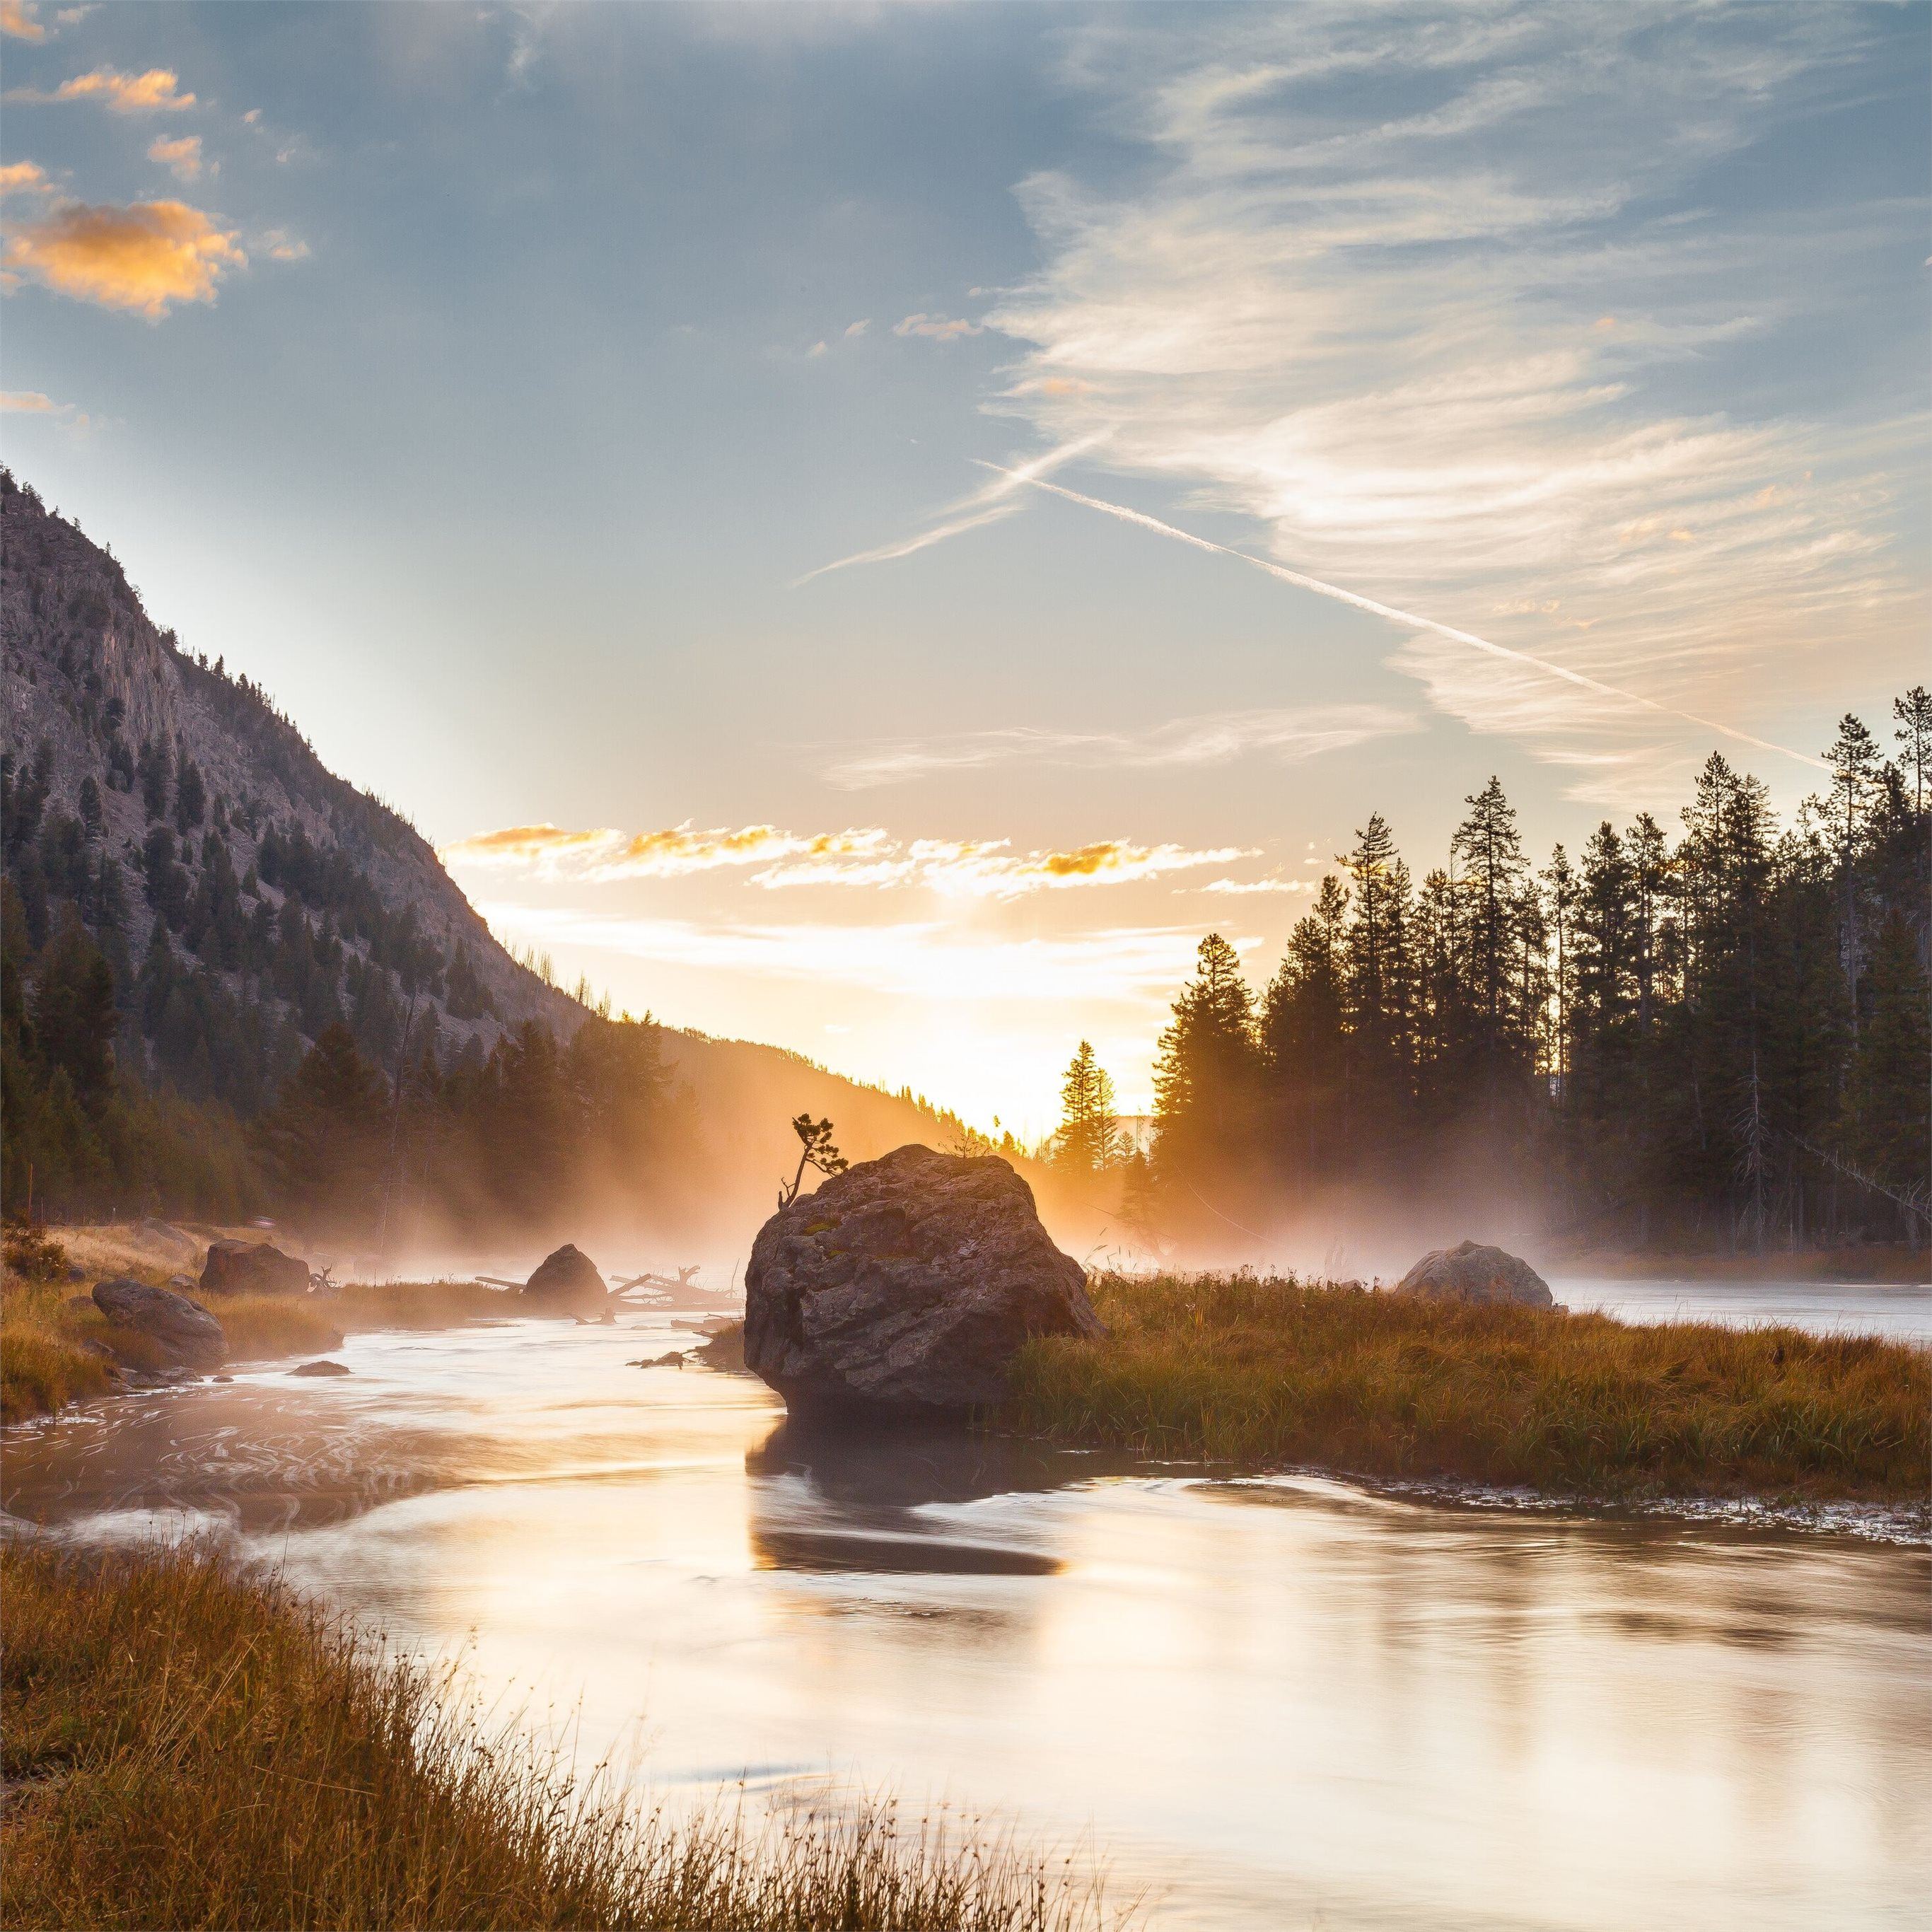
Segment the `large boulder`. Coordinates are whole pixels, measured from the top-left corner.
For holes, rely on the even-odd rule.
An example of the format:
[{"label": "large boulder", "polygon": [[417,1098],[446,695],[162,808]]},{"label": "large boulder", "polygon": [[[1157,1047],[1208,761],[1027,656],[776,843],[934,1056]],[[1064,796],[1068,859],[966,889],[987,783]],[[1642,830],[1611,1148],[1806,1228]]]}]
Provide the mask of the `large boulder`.
[{"label": "large boulder", "polygon": [[1038,1219],[1030,1188],[1004,1160],[950,1156],[910,1144],[835,1176],[772,1216],[756,1238],[747,1272],[744,1363],[784,1396],[794,1412],[922,1416],[992,1406],[1002,1399],[1011,1357],[1030,1337],[1101,1333],[1079,1264],[1054,1246]]},{"label": "large boulder", "polygon": [[94,1304],[112,1324],[146,1336],[166,1357],[161,1366],[206,1370],[218,1366],[228,1353],[225,1334],[220,1322],[199,1304],[169,1289],[152,1287],[130,1279],[116,1279],[98,1283],[92,1292]]},{"label": "large boulder", "polygon": [[518,1294],[518,1302],[525,1311],[534,1313],[591,1316],[600,1316],[608,1312],[608,1291],[596,1265],[573,1244],[565,1244],[544,1258]]},{"label": "large boulder", "polygon": [[1554,1306],[1553,1294],[1542,1278],[1522,1260],[1499,1248],[1466,1240],[1454,1249],[1432,1251],[1417,1263],[1397,1285],[1397,1292],[1472,1304],[1507,1304],[1547,1309]]},{"label": "large boulder", "polygon": [[310,1270],[307,1262],[266,1244],[218,1239],[210,1245],[200,1279],[201,1292],[211,1294],[305,1294],[310,1287]]}]

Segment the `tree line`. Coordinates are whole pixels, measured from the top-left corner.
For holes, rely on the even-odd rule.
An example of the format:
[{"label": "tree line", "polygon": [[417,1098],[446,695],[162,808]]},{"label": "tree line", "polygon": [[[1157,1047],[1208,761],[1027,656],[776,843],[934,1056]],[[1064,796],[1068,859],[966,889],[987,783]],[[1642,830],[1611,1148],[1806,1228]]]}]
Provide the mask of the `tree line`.
[{"label": "tree line", "polygon": [[1472,1172],[1510,1187],[1577,1238],[1618,1244],[1797,1245],[1860,1238],[1924,1244],[1932,1231],[1932,696],[1919,686],[1894,703],[1891,755],[1864,722],[1848,715],[1825,756],[1828,783],[1780,827],[1760,782],[1713,753],[1673,829],[1648,813],[1600,823],[1574,856],[1560,845],[1537,868],[1498,779],[1469,796],[1443,862],[1415,880],[1382,815],[1372,814],[1291,934],[1280,968],[1258,992],[1224,938],[1209,934],[1159,1042],[1154,1148],[1146,1160],[1116,1143],[1087,1046],[1069,1070],[1058,1157],[1078,1168],[1124,1171],[1128,1214],[1178,1236]]}]

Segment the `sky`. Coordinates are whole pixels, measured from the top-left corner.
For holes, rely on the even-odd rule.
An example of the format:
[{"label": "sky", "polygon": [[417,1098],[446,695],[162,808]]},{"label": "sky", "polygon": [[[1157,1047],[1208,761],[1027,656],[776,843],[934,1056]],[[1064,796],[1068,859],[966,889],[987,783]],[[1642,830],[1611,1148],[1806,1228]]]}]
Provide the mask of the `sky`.
[{"label": "sky", "polygon": [[1498,775],[1536,855],[1642,808],[1674,815],[1712,749],[1756,771],[1788,814],[1846,710],[1885,728],[1892,695],[1927,675],[1928,10],[1922,6],[1295,4],[1285,7],[0,4],[0,374],[4,460],[123,560],[158,622],[265,685],[333,767],[410,815],[504,940],[670,1023],[778,1043],[1034,1136],[1053,1124],[1060,1070],[1089,1037],[1130,1112],[1148,1105],[1155,1038],[1203,933],[1222,932],[1262,984],[1323,875],[1379,809],[1418,874],[1442,860],[1465,797]]}]

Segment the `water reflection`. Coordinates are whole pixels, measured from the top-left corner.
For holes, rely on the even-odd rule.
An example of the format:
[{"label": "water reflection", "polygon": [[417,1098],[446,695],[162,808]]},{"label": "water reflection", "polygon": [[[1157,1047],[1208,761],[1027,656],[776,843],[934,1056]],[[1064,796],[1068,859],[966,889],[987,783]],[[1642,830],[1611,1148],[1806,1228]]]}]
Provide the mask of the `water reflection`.
[{"label": "water reflection", "polygon": [[225,1514],[261,1552],[404,1640],[463,1644],[484,1683],[574,1718],[586,1751],[641,1740],[658,1784],[695,1791],[738,1776],[772,1795],[836,1781],[946,1795],[1052,1833],[1093,1832],[1127,1889],[1147,1881],[1165,1894],[1160,1923],[1221,1928],[1856,1927],[1910,1924],[1932,1885],[1932,1700],[1924,1552],[1656,1522],[1510,1516],[1382,1498],[1309,1478],[1238,1482],[961,1436],[860,1438],[795,1429],[757,1384],[693,1370],[624,1366],[678,1339],[644,1322],[612,1332],[519,1324],[454,1336],[352,1337],[349,1378],[303,1384],[275,1374],[103,1410],[83,1424],[9,1439],[3,1479],[10,1510],[98,1533],[190,1510]]}]

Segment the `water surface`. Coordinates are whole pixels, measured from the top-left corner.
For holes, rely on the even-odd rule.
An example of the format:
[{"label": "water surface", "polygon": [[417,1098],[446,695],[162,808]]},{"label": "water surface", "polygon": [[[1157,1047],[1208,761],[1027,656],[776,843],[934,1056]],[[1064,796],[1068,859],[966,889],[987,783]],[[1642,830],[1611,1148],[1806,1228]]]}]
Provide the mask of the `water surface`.
[{"label": "water surface", "polygon": [[687,1341],[657,1317],[607,1330],[532,1322],[350,1340],[351,1378],[317,1383],[270,1371],[165,1396],[122,1400],[9,1438],[4,1478],[9,1510],[81,1534],[112,1536],[219,1516],[295,1578],[407,1642],[466,1646],[472,1670],[516,1701],[578,1712],[586,1749],[642,1742],[654,1783],[694,1794],[742,1778],[762,1804],[884,1786],[987,1811],[1048,1838],[1088,1834],[1124,1893],[1150,1886],[1160,1926],[1430,1928],[1921,1926],[1932,1886],[1932,1560],[1922,1550],[1670,1522],[1509,1514],[1390,1499],[1315,1479],[1241,1481],[1012,1444],[931,1438],[866,1444],[801,1436],[754,1382],[626,1362]]}]

